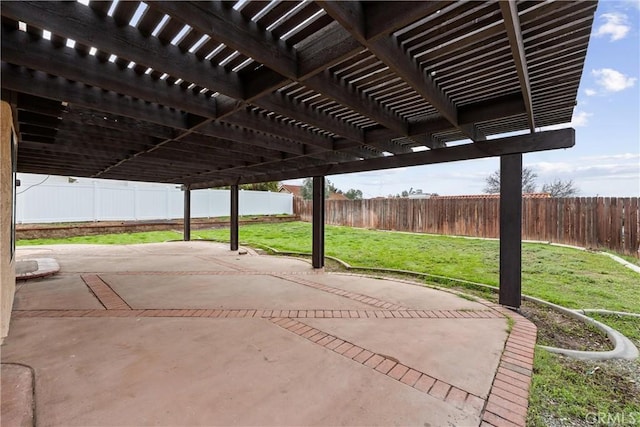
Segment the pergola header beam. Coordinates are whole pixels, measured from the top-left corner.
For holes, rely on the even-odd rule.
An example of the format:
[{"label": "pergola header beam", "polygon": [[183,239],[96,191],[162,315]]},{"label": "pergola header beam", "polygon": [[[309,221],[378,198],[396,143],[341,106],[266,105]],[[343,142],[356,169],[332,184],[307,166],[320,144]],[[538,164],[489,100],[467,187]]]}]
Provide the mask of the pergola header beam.
[{"label": "pergola header beam", "polygon": [[[484,141],[479,143],[472,143],[426,151],[381,158],[377,158],[325,166],[305,168],[304,170],[289,170],[284,172],[255,176],[245,175],[240,178],[239,184],[298,178],[321,175],[321,176],[397,168],[475,159],[521,153],[551,150],[571,147],[575,145],[575,130],[571,128],[557,130],[548,131]],[[225,185],[220,182],[213,181],[203,183],[193,184],[192,188],[205,188]]]}]

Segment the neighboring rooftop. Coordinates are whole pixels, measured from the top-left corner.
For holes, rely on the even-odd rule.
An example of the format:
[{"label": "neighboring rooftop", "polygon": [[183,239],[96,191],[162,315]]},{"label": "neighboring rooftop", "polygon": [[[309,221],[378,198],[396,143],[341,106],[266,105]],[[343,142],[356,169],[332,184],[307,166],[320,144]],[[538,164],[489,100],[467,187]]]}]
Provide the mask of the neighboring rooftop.
[{"label": "neighboring rooftop", "polygon": [[298,185],[282,184],[280,188],[279,192],[282,192],[291,194],[295,197],[302,197],[301,192],[303,187]]}]

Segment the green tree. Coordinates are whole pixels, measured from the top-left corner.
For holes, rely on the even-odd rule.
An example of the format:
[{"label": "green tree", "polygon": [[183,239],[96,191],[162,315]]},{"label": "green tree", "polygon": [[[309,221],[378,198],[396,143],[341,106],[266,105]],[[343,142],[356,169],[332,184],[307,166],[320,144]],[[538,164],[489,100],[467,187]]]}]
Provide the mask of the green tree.
[{"label": "green tree", "polygon": [[[280,182],[276,181],[272,181],[270,182],[255,183],[247,184],[243,184],[239,185],[239,189],[243,190],[260,191],[266,191],[279,192]],[[223,187],[218,187],[221,189],[230,189],[230,186],[225,186]]]},{"label": "green tree", "polygon": [[[304,200],[313,200],[313,178],[305,178],[301,190],[301,195]],[[330,180],[325,179],[325,199],[327,199],[331,193],[342,192],[336,188]]]},{"label": "green tree", "polygon": [[266,191],[279,192],[280,182],[276,181],[270,181],[272,182],[267,182],[248,184],[244,184],[240,185],[240,188],[245,190],[260,191]]},{"label": "green tree", "polygon": [[405,190],[398,196],[405,198],[409,197],[410,195],[414,195],[423,194],[423,190],[421,189],[414,189],[412,186],[409,190]]},{"label": "green tree", "polygon": [[348,191],[344,193],[345,197],[346,197],[351,200],[362,200],[363,198],[363,194],[361,190],[355,189],[349,189]]}]

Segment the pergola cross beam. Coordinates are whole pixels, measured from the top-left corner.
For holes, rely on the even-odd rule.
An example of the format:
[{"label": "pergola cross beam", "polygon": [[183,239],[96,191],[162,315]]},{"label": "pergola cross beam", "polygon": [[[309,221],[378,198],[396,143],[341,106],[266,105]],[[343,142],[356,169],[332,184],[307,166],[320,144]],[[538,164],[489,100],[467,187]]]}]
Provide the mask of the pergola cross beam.
[{"label": "pergola cross beam", "polygon": [[[361,172],[450,162],[491,157],[496,157],[513,154],[569,148],[575,145],[575,130],[571,128],[507,137],[475,143],[471,143],[432,150],[394,156],[393,158],[376,158],[338,164],[306,167],[302,169],[293,165],[288,169],[273,172],[251,175],[251,167],[244,168],[238,183],[240,184],[309,177]],[[191,184],[193,188],[206,188],[224,185],[221,181],[213,180]]]}]

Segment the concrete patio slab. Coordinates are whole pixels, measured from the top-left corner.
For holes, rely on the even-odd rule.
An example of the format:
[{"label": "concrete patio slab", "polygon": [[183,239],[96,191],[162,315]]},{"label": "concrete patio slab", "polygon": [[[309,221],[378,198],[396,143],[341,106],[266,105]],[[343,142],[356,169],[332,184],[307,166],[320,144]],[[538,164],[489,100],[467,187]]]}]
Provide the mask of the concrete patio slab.
[{"label": "concrete patio slab", "polygon": [[17,279],[22,275],[32,273],[38,270],[38,262],[35,260],[24,260],[16,262],[15,271]]},{"label": "concrete patio slab", "polygon": [[480,322],[475,319],[395,319],[307,319],[305,323],[323,331],[339,336],[343,339],[380,354],[390,355],[404,365],[425,372],[437,372],[437,378],[481,397],[486,398],[499,362],[507,335],[504,319],[485,319]]},{"label": "concrete patio slab", "polygon": [[469,309],[482,310],[487,308],[483,305],[463,298],[457,295],[418,286],[409,286],[405,283],[393,281],[338,274],[329,274],[310,278],[316,282],[355,292],[367,293],[380,299],[392,302],[410,308],[428,310],[450,309],[454,307],[458,309]]},{"label": "concrete patio slab", "polygon": [[[10,332],[2,347],[2,389],[11,391],[11,377],[4,375],[4,364],[20,364],[34,370],[35,419],[41,425],[363,425],[478,426],[483,422],[524,424],[525,407],[515,410],[512,402],[504,400],[505,392],[517,387],[519,396],[527,392],[532,361],[506,356],[505,342],[522,354],[533,354],[536,327],[493,303],[469,301],[447,293],[391,280],[380,280],[313,270],[305,260],[233,253],[223,245],[207,242],[173,242],[160,244],[121,246],[64,246],[18,249],[19,256],[35,252],[58,259],[63,270],[56,276],[18,285]],[[3,425],[20,425],[22,418],[6,402],[16,401],[3,395],[2,409]],[[517,319],[509,336],[506,314]]]},{"label": "concrete patio slab", "polygon": [[241,255],[241,256],[228,257],[220,259],[216,256],[218,258],[218,262],[223,261],[230,267],[240,271],[245,270],[249,270],[263,272],[279,271],[298,272],[307,272],[311,267],[310,262],[303,260],[286,257],[275,257],[263,256],[260,263],[255,262],[254,256]]},{"label": "concrete patio slab", "polygon": [[58,310],[81,309],[104,309],[102,305],[89,289],[81,278],[75,275],[67,275],[61,276],[57,275],[49,278],[30,281],[20,285],[15,295],[14,306],[14,310]]},{"label": "concrete patio slab", "polygon": [[275,309],[288,308],[305,309],[366,309],[370,307],[362,303],[333,295],[280,278],[267,275],[191,275],[179,276],[102,274],[101,278],[109,284],[132,308],[149,309],[223,308],[230,309]]},{"label": "concrete patio slab", "polygon": [[433,425],[469,425],[478,423],[477,416],[446,407],[446,403],[430,397],[361,365],[351,362],[328,350],[319,351],[314,345],[267,322],[256,319],[212,321],[208,319],[107,319],[20,319],[15,327],[25,334],[35,336],[53,345],[45,353],[36,342],[7,349],[3,357],[8,360],[19,358],[31,366],[36,366],[37,418],[47,425],[85,426],[90,425],[423,425],[427,422]]},{"label": "concrete patio slab", "polygon": [[[233,268],[210,262],[206,262],[191,255],[166,255],[163,257],[172,257],[171,262],[167,264],[158,262],[158,256],[151,254],[144,254],[136,253],[132,251],[130,255],[122,256],[106,256],[86,254],[80,257],[60,256],[59,262],[63,271],[68,272],[114,272],[125,271],[136,272],[153,271],[174,271],[178,265],[182,271],[233,271]],[[86,268],[90,265],[90,269]]]},{"label": "concrete patio slab", "polygon": [[33,373],[29,367],[21,365],[2,363],[0,370],[1,386],[1,399],[2,411],[0,420],[5,420],[7,426],[9,425],[17,427],[29,427],[34,425],[33,409],[34,405],[33,396]]}]

